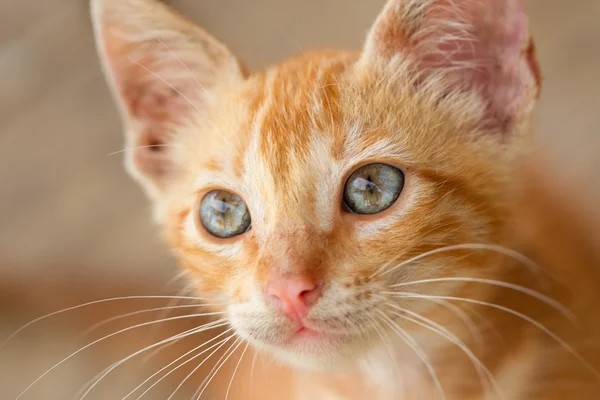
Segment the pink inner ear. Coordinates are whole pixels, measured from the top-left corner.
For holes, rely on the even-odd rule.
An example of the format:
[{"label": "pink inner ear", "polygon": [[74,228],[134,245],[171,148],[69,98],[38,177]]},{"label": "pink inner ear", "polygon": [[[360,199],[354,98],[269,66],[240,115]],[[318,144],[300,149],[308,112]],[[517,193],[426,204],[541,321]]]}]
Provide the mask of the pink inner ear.
[{"label": "pink inner ear", "polygon": [[176,146],[177,136],[187,134],[179,127],[205,119],[208,95],[217,95],[220,88],[243,80],[244,76],[237,60],[226,47],[206,32],[181,16],[161,1],[149,0],[95,0],[93,16],[100,53],[108,78],[121,109],[127,133],[129,167],[150,191],[163,190],[178,170],[172,150]]},{"label": "pink inner ear", "polygon": [[[191,99],[195,102],[200,100],[196,94],[201,91],[192,92],[197,84],[194,77],[189,69],[194,67],[191,62],[184,65],[184,61],[170,50],[164,42],[156,41],[141,43],[128,43],[107,34],[106,41],[106,52],[114,73],[115,85],[130,116],[144,124],[154,126],[167,122],[176,123],[188,113]],[[182,78],[186,83],[181,84]]]},{"label": "pink inner ear", "polygon": [[199,84],[190,71],[195,66],[190,62],[186,65],[169,50],[162,42],[135,44],[124,42],[107,34],[105,45],[107,60],[113,72],[115,87],[130,119],[135,122],[136,131],[131,133],[133,140],[132,144],[134,148],[132,154],[134,165],[147,176],[152,177],[157,183],[170,172],[172,165],[169,155],[169,136],[172,132],[172,127],[185,120],[193,107],[200,109],[201,98]]},{"label": "pink inner ear", "polygon": [[164,82],[157,76],[153,76],[150,71],[136,65],[128,72],[129,78],[125,78],[119,85],[124,100],[132,117],[145,123],[155,125],[163,123],[170,120],[174,122],[183,117],[189,110],[189,103],[183,96],[188,96],[183,92],[187,89],[175,86],[176,82],[168,83]]},{"label": "pink inner ear", "polygon": [[396,39],[402,42],[403,52],[411,54],[416,61],[423,80],[432,75],[441,75],[450,90],[477,90],[488,105],[488,119],[504,127],[516,118],[529,106],[528,102],[536,97],[540,79],[539,68],[535,59],[533,44],[529,36],[528,23],[523,0],[438,0],[423,8],[421,0],[398,0],[404,32],[399,33],[397,28],[386,33],[392,37],[395,31]]}]

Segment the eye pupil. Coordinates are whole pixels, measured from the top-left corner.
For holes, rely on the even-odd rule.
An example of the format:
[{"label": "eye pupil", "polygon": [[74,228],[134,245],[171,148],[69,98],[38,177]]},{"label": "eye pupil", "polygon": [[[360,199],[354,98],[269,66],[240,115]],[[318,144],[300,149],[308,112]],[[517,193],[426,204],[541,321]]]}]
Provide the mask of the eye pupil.
[{"label": "eye pupil", "polygon": [[374,193],[375,185],[372,181],[372,179],[370,175],[369,175],[367,179],[369,181],[368,188],[369,191],[371,195]]},{"label": "eye pupil", "polygon": [[383,211],[395,203],[403,188],[404,184],[404,175],[401,170],[386,164],[375,163],[364,166],[355,171],[348,179],[344,188],[344,202],[347,208],[351,211],[358,214],[375,214]]},{"label": "eye pupil", "polygon": [[234,207],[230,204],[228,203],[226,198],[222,197],[220,198],[215,200],[212,205],[213,209],[218,213],[222,214],[223,216],[229,212],[233,211]]},{"label": "eye pupil", "polygon": [[228,238],[240,235],[249,229],[251,221],[249,212],[245,203],[240,197],[232,193],[221,190],[213,190],[205,195],[200,204],[200,219],[204,227],[211,235],[221,238]]}]

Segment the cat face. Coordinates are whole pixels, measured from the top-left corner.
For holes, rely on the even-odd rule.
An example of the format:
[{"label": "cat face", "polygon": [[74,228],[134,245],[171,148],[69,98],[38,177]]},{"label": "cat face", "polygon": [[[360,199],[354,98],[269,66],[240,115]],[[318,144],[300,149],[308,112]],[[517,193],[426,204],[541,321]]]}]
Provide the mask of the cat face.
[{"label": "cat face", "polygon": [[[198,294],[225,311],[238,336],[293,363],[318,368],[355,360],[380,345],[390,331],[411,336],[422,328],[412,322],[397,325],[398,315],[443,318],[449,311],[441,302],[401,295],[407,293],[454,297],[465,293],[460,281],[401,287],[418,281],[466,276],[491,279],[503,273],[501,260],[495,253],[466,250],[464,244],[509,244],[510,238],[504,223],[511,186],[510,173],[524,147],[529,113],[537,95],[539,74],[528,35],[522,1],[464,1],[459,6],[450,1],[390,1],[374,24],[362,53],[318,52],[304,54],[261,72],[249,74],[221,43],[161,4],[151,0],[97,0],[94,14],[99,46],[108,76],[124,117],[128,151],[128,168],[154,200],[156,215]],[[470,289],[472,299],[485,295]]]}]

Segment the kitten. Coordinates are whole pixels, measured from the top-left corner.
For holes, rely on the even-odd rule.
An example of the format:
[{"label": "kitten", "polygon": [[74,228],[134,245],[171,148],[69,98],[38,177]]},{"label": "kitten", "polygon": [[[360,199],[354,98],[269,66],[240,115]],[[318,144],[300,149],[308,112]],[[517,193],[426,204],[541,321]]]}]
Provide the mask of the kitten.
[{"label": "kitten", "polygon": [[[361,52],[324,51],[305,53],[264,71],[251,73],[216,39],[156,0],[92,0],[93,14],[100,56],[125,124],[128,169],[152,199],[155,216],[198,294],[227,313],[228,321],[242,342],[289,367],[265,367],[252,378],[248,356],[237,372],[236,390],[229,394],[228,381],[222,381],[222,395],[232,398],[527,399],[597,399],[599,394],[596,349],[598,331],[594,310],[599,285],[593,263],[551,258],[529,244],[527,216],[515,201],[521,193],[519,168],[530,147],[530,116],[540,90],[541,78],[522,0],[390,0],[374,23]],[[243,389],[252,379],[265,384],[251,392]]]}]

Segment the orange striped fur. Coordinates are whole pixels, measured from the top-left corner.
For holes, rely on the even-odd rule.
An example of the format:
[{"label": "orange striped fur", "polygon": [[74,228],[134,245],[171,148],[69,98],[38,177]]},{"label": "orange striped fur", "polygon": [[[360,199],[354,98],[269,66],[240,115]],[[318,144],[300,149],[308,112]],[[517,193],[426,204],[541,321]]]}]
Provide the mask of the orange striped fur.
[{"label": "orange striped fur", "polygon": [[[540,75],[521,0],[390,0],[374,25],[362,52],[320,51],[305,53],[259,72],[248,73],[222,43],[155,0],[93,0],[99,51],[126,125],[129,169],[152,197],[157,220],[199,294],[223,303],[235,332],[254,348],[290,367],[289,374],[274,388],[265,383],[250,393],[241,388],[249,379],[249,364],[241,366],[238,389],[231,398],[266,398],[265,390],[274,398],[329,399],[597,399],[598,391],[593,357],[586,362],[574,342],[595,337],[597,326],[583,324],[589,330],[577,333],[555,303],[532,296],[528,290],[566,302],[581,320],[589,319],[588,306],[596,300],[593,282],[577,301],[560,284],[570,269],[539,270],[512,251],[532,255],[528,240],[519,234],[515,220],[515,204],[521,189],[519,167],[529,150],[530,114],[540,90]],[[405,171],[406,185],[396,204],[381,213],[368,216],[346,213],[341,194],[347,177],[359,167],[374,162],[391,164]],[[304,321],[310,329],[332,333],[300,344],[290,341],[289,322],[264,300],[265,284],[272,275],[294,273],[321,283],[324,292]],[[223,189],[241,196],[251,212],[252,228],[245,234],[224,240],[211,236],[200,224],[199,202],[212,189]],[[443,277],[452,279],[400,287],[394,285]],[[392,292],[407,292],[426,297],[401,299]],[[572,289],[581,283],[580,277],[569,282]],[[434,252],[446,246],[460,246],[453,250]],[[430,255],[408,262],[412,258],[431,251]],[[276,373],[264,367],[259,375]],[[431,321],[419,325],[418,315]],[[151,143],[166,147],[139,147]]]}]

